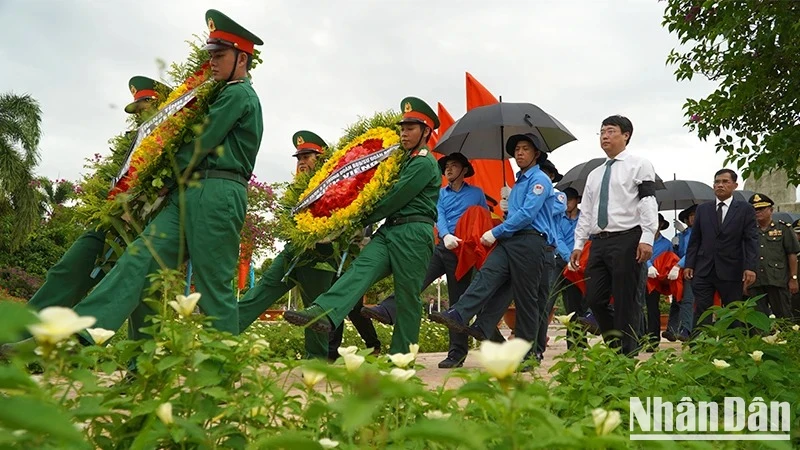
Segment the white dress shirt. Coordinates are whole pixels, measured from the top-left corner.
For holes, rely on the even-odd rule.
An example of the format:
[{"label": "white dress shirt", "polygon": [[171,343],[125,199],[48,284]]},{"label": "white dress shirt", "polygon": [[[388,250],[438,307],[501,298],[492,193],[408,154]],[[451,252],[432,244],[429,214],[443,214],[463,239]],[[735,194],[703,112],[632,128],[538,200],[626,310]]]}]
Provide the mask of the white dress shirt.
[{"label": "white dress shirt", "polygon": [[715,210],[715,215],[716,213],[716,208],[719,208],[720,203],[724,204],[723,208],[722,209],[722,222],[723,224],[730,207],[733,197],[731,196],[724,201],[720,201],[719,199],[716,199]]},{"label": "white dress shirt", "polygon": [[655,234],[658,228],[657,203],[654,195],[639,199],[638,186],[644,181],[655,181],[655,172],[652,164],[647,160],[624,150],[613,159],[617,160],[609,168],[611,172],[609,181],[608,202],[608,224],[602,231],[597,223],[601,182],[607,167],[605,163],[593,170],[588,176],[581,202],[581,212],[575,231],[574,250],[582,250],[590,235],[604,232],[616,232],[628,230],[641,225],[642,233],[639,243],[653,244]]}]

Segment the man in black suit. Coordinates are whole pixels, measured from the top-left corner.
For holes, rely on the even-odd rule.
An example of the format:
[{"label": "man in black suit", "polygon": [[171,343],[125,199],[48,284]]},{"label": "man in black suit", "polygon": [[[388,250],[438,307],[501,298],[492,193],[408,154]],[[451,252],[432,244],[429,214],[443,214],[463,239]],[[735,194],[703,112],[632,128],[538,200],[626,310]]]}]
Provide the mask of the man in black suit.
[{"label": "man in black suit", "polygon": [[736,173],[729,169],[722,169],[715,173],[714,181],[715,201],[702,204],[697,207],[693,230],[688,246],[684,273],[686,279],[693,280],[692,285],[695,296],[694,330],[698,331],[698,326],[711,323],[710,315],[701,324],[698,319],[712,305],[715,291],[719,293],[724,307],[735,301],[741,301],[744,291],[755,282],[758,254],[758,235],[754,207],[746,202],[733,199],[732,193],[738,187]]}]

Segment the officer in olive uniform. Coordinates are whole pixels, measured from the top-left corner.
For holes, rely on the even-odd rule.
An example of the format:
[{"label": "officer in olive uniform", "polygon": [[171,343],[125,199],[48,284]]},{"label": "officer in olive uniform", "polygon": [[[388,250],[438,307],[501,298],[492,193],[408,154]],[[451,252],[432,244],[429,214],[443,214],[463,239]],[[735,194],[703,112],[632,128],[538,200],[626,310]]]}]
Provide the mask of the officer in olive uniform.
[{"label": "officer in olive uniform", "polygon": [[[105,275],[105,271],[96,269],[98,260],[102,259],[105,246],[106,230],[88,230],[79,237],[56,264],[48,271],[45,282],[27,304],[37,311],[52,306],[74,307]],[[159,95],[158,91],[167,92],[168,88],[155,80],[142,76],[133,76],[129,82],[129,88],[135,100],[124,108],[125,112],[134,115],[135,125],[140,125],[154,113],[159,102],[164,100],[163,95]],[[129,131],[132,138],[136,131]]]},{"label": "officer in olive uniform", "polygon": [[[793,294],[791,299],[792,307],[792,314],[794,318],[795,323],[800,324],[800,291]],[[798,219],[793,222],[792,227],[795,234],[798,239],[800,239],[800,219]],[[800,257],[800,254],[797,255]]]},{"label": "officer in olive uniform", "polygon": [[[206,20],[210,32],[206,48],[211,54],[210,64],[214,80],[227,83],[209,106],[206,125],[201,134],[178,150],[176,158],[181,174],[192,172],[194,183],[186,188],[183,201],[185,221],[182,229],[178,190],[174,189],[168,194],[163,208],[120,258],[115,266],[93,292],[74,308],[79,315],[97,317],[96,327],[116,330],[140,303],[140,298],[147,285],[147,275],[159,266],[143,240],[148,239],[151,248],[168,267],[179,268],[178,255],[182,232],[192,261],[197,291],[201,293],[200,308],[213,319],[215,328],[235,334],[239,332],[237,302],[231,286],[237,263],[241,231],[247,206],[247,185],[255,163],[263,131],[261,105],[247,75],[253,56],[254,46],[264,43],[260,39],[217,10],[208,10]],[[83,333],[82,337],[91,343],[90,335]]]},{"label": "officer in olive uniform", "polygon": [[349,269],[328,291],[317,299],[312,307],[302,311],[287,311],[284,316],[288,322],[302,326],[307,324],[319,331],[330,331],[340,324],[356,303],[372,285],[390,274],[394,276],[394,290],[397,302],[397,322],[394,328],[390,353],[408,352],[410,344],[418,342],[422,308],[420,296],[422,285],[434,246],[433,226],[437,218],[437,207],[441,178],[436,161],[425,143],[439,124],[438,117],[426,103],[418,98],[408,97],[401,102],[403,117],[400,123],[402,148],[410,153],[400,169],[399,179],[363,222],[370,224],[386,218],[385,222],[354,261]]},{"label": "officer in olive uniform", "polygon": [[792,319],[791,304],[791,295],[798,292],[797,267],[797,254],[800,250],[800,245],[791,226],[781,221],[772,222],[772,214],[774,202],[764,194],[756,193],[749,199],[749,203],[755,208],[757,221],[759,229],[759,254],[758,269],[755,283],[748,289],[751,296],[765,295],[758,302],[757,306],[760,311],[769,315],[771,311],[778,318]]}]

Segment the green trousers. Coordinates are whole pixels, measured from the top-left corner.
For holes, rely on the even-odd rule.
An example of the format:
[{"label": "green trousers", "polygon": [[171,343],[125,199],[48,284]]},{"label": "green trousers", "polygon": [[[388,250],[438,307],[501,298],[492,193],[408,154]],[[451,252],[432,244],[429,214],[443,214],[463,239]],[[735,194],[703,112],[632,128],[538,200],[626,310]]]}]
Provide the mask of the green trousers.
[{"label": "green trousers", "polygon": [[[304,307],[310,306],[318,296],[328,290],[331,286],[335,273],[331,271],[316,269],[309,266],[303,266],[296,268],[282,281],[288,270],[294,256],[292,251],[288,245],[282,252],[278,254],[267,271],[261,277],[255,286],[248,291],[239,303],[239,332],[241,333],[257,319],[260,315],[294,287],[299,287]],[[328,334],[316,332],[305,328],[305,342],[306,358],[327,358],[328,352]]]},{"label": "green trousers", "polygon": [[[106,272],[101,270],[92,278],[92,273],[96,267],[97,260],[102,257],[105,246],[106,233],[101,231],[85,231],[72,245],[62,257],[47,273],[45,282],[29,301],[28,305],[37,311],[52,306],[60,306],[72,308],[86,296],[105,276]],[[144,335],[138,330],[145,325],[144,317],[152,313],[146,305],[142,304],[132,314],[129,321],[128,338],[134,340],[141,339]]]},{"label": "green trousers", "polygon": [[350,267],[334,284],[328,292],[318,297],[315,303],[325,309],[335,328],[339,325],[372,285],[390,274],[394,276],[394,289],[397,306],[397,315],[389,353],[408,353],[410,344],[418,343],[422,308],[420,294],[428,265],[433,253],[434,241],[432,225],[416,222],[389,227],[383,225],[373,237],[371,241],[353,262]]},{"label": "green trousers", "polygon": [[134,313],[141,304],[141,296],[148,283],[147,276],[159,266],[150,249],[170,268],[176,268],[184,261],[178,261],[180,234],[184,234],[188,255],[192,260],[195,285],[202,296],[198,304],[202,311],[213,318],[213,325],[220,330],[238,334],[238,308],[232,285],[238,257],[241,230],[244,220],[247,202],[246,187],[234,181],[217,179],[204,179],[185,190],[185,221],[183,231],[180,225],[180,211],[178,190],[172,191],[164,207],[120,258],[114,267],[89,295],[73,309],[80,315],[97,317],[96,327],[117,330],[128,316]]}]

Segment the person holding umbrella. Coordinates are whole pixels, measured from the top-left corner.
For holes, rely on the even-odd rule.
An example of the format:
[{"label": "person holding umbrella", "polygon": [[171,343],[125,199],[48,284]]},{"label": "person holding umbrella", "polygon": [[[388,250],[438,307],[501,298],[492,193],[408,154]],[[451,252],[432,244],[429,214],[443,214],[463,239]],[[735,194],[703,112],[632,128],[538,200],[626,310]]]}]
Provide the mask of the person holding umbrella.
[{"label": "person holding umbrella", "polygon": [[[620,349],[626,355],[635,356],[639,349],[637,336],[641,321],[642,308],[637,299],[637,291],[642,282],[643,266],[653,253],[653,240],[658,227],[657,204],[655,197],[655,170],[649,161],[626,150],[633,132],[632,122],[626,117],[615,115],[603,120],[600,133],[600,144],[607,157],[605,164],[592,171],[588,176],[583,194],[581,214],[576,228],[574,249],[570,257],[570,264],[573,269],[579,268],[581,254],[586,241],[591,238],[593,243],[585,271],[587,301],[609,346]],[[614,299],[614,310],[609,305],[612,294]]]},{"label": "person holding umbrella", "polygon": [[[431,320],[445,325],[452,330],[468,333],[481,341],[493,331],[468,326],[470,319],[480,312],[491,298],[511,299],[509,295],[501,295],[498,291],[511,288],[517,311],[515,337],[536,344],[544,305],[537,292],[543,269],[547,236],[553,213],[552,196],[553,190],[552,183],[539,166],[547,157],[538,138],[531,133],[510,136],[506,146],[506,152],[513,155],[520,169],[515,185],[509,194],[507,219],[501,224],[487,231],[480,240],[487,247],[497,243],[497,247],[492,251],[466,291],[457,304],[444,312],[431,314]],[[490,313],[503,315],[506,305],[492,305]],[[532,347],[529,356],[536,352]],[[483,324],[491,321],[477,321]]]},{"label": "person holding umbrella", "polygon": [[[437,229],[440,240],[433,253],[422,288],[423,291],[434,281],[445,274],[447,282],[449,306],[454,306],[470,284],[472,277],[470,272],[458,280],[455,275],[459,257],[452,251],[460,245],[462,239],[454,235],[457,222],[469,207],[478,206],[488,209],[484,194],[481,188],[468,184],[465,179],[473,176],[475,172],[471,162],[461,153],[453,153],[442,157],[438,161],[439,169],[448,181],[448,186],[441,188],[437,205],[438,214]],[[438,367],[443,368],[461,367],[469,349],[467,334],[451,331],[449,337],[449,349],[447,358],[439,362]],[[394,293],[375,306],[366,306],[361,309],[362,316],[393,326],[396,318],[397,306]]]},{"label": "person holding umbrella", "polygon": [[[662,333],[662,337],[672,342],[678,341],[687,341],[693,328],[693,313],[694,297],[691,285],[691,280],[684,280],[681,302],[673,301],[671,302],[667,329]],[[680,275],[680,271],[685,265],[686,254],[694,223],[696,205],[692,205],[679,213],[678,218],[675,222],[675,228],[679,231],[673,240],[675,253],[682,259],[669,272],[667,279],[671,281],[677,280]]]}]

